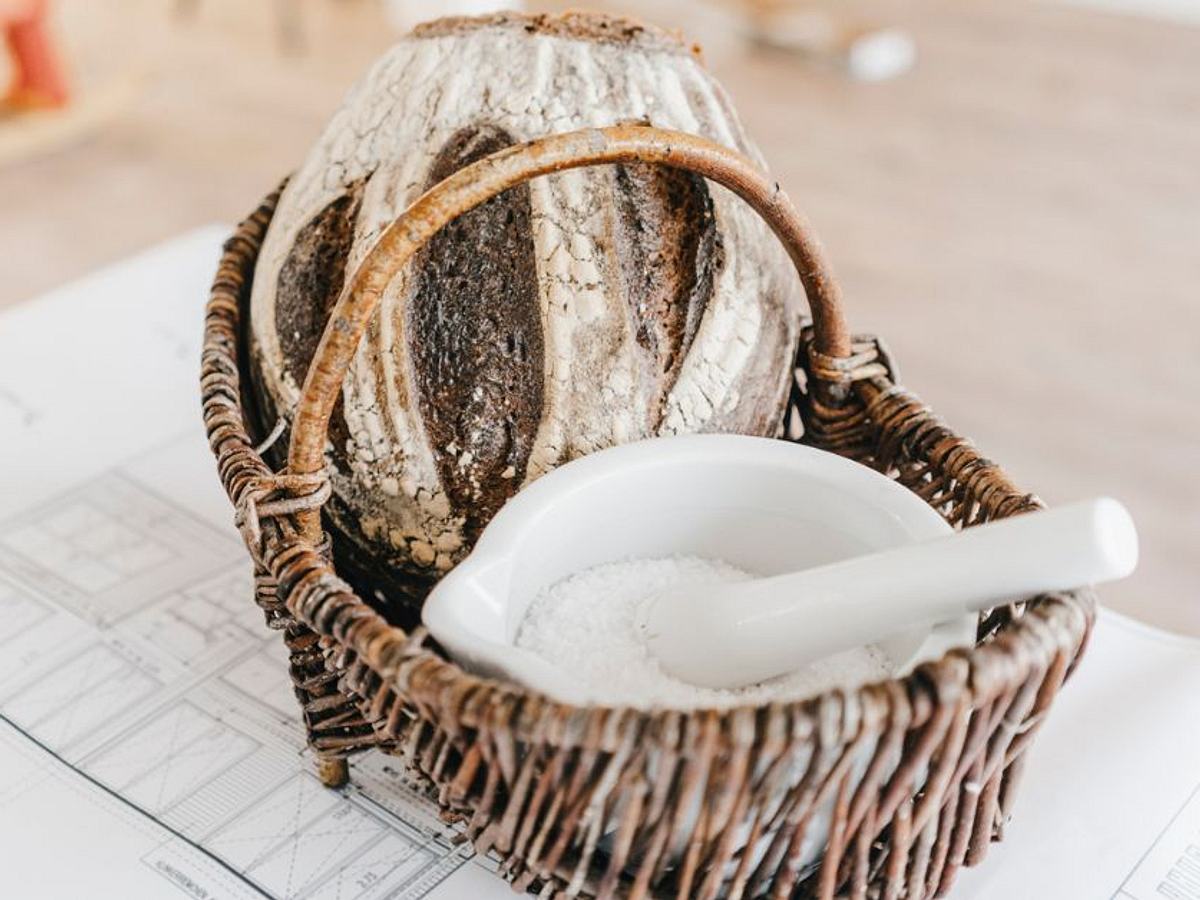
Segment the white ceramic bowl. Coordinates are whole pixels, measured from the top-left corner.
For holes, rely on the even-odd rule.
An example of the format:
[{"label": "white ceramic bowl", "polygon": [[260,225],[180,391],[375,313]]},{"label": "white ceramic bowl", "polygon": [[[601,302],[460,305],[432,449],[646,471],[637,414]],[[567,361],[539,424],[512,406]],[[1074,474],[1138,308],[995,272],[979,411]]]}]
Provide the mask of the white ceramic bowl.
[{"label": "white ceramic bowl", "polygon": [[[468,671],[513,680],[569,703],[598,702],[572,675],[513,643],[528,606],[541,589],[579,570],[625,558],[691,555],[719,559],[761,576],[779,574],[948,533],[951,527],[916,495],[877,472],[837,455],[778,440],[730,435],[693,435],[645,440],[604,450],[571,462],[538,479],[509,501],[488,525],[472,553],[437,585],[424,606],[423,621],[433,635]],[[976,623],[972,614],[936,626],[894,635],[880,644],[901,675],[919,663],[973,642]]]}]

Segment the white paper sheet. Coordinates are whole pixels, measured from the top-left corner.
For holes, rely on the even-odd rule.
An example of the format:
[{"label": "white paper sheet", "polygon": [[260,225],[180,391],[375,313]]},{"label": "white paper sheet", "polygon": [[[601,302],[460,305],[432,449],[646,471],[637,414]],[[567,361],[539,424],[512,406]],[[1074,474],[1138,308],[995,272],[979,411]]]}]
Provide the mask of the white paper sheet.
[{"label": "white paper sheet", "polygon": [[431,898],[441,900],[511,896],[505,885],[459,845],[392,762],[377,755],[355,760],[353,786],[337,792],[324,789],[311,773],[280,637],[267,631],[250,598],[250,570],[200,426],[197,381],[203,302],[225,228],[203,229],[0,317],[0,426],[6,459],[0,475],[0,630],[6,649],[0,663],[0,896],[19,898],[141,897],[248,898]]},{"label": "white paper sheet", "polygon": [[[312,777],[277,635],[266,631],[249,597],[249,571],[200,426],[197,379],[203,303],[225,228],[197,231],[0,317],[0,635],[7,651],[0,658],[0,896],[19,898],[139,897],[248,898],[274,897],[459,900],[511,896],[503,883],[461,849],[392,761],[373,754],[353,761],[351,788],[328,792]],[[1173,637],[1105,612],[1081,672],[1068,686],[1036,743],[1009,835],[980,868],[963,874],[953,896],[981,900],[1088,898],[1200,900],[1200,642]]]}]

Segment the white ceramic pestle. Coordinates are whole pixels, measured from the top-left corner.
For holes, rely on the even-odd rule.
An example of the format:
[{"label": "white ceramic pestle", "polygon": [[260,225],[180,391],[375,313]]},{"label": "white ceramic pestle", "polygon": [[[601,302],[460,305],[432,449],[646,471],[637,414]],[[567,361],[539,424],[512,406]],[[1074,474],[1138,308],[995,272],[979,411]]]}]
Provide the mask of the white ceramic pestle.
[{"label": "white ceramic pestle", "polygon": [[822,657],[885,638],[904,629],[941,622],[1014,599],[1118,579],[1134,571],[1139,553],[1136,532],[1127,510],[1114,499],[1097,499],[981,525],[955,533],[855,557],[801,571],[751,581],[668,591],[648,599],[640,618],[648,646],[668,672],[690,683],[712,688],[744,686],[789,672]]}]

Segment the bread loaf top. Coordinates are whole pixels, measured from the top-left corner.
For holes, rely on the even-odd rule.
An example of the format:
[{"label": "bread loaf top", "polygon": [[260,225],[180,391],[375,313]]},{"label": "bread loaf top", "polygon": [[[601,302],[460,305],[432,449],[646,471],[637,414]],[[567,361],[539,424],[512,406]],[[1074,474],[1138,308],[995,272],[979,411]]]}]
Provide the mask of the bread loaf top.
[{"label": "bread loaf top", "polygon": [[629,17],[571,10],[562,13],[532,14],[508,11],[478,16],[449,16],[418,25],[411,32],[412,38],[430,38],[461,34],[480,29],[514,29],[529,34],[636,47],[640,49],[684,53],[703,59],[699,44],[687,42],[680,32],[661,28]]}]

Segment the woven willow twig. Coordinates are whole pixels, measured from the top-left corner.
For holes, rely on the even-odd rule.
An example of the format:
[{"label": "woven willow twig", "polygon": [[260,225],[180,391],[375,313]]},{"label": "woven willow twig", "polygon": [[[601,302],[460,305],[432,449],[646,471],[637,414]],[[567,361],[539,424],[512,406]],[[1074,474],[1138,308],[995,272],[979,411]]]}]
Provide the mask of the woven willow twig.
[{"label": "woven willow twig", "polygon": [[[256,597],[272,627],[283,629],[292,657],[292,673],[312,744],[328,783],[345,776],[344,756],[375,747],[407,758],[478,851],[493,853],[516,887],[565,896],[920,898],[946,893],[960,867],[977,863],[1004,826],[1030,741],[1087,641],[1095,609],[1090,591],[1038,597],[982,618],[980,644],[922,666],[909,677],[793,703],[688,712],[572,707],[525,689],[472,676],[441,656],[420,631],[410,636],[382,619],[339,578],[325,548],[305,539],[296,517],[321,503],[324,480],[275,475],[254,450],[243,389],[245,311],[255,260],[277,193],[239,227],[227,246],[208,306],[202,382],[205,419],[213,453],[256,566]],[[808,332],[801,348],[793,403],[807,442],[861,460],[896,478],[959,527],[1040,506],[893,381],[894,367],[872,338],[855,338],[846,360],[816,353]],[[834,811],[826,848],[816,868],[802,867],[806,836],[819,809],[830,800]],[[861,751],[870,757],[864,771],[852,765]],[[851,397],[836,405],[813,399]]]}]

